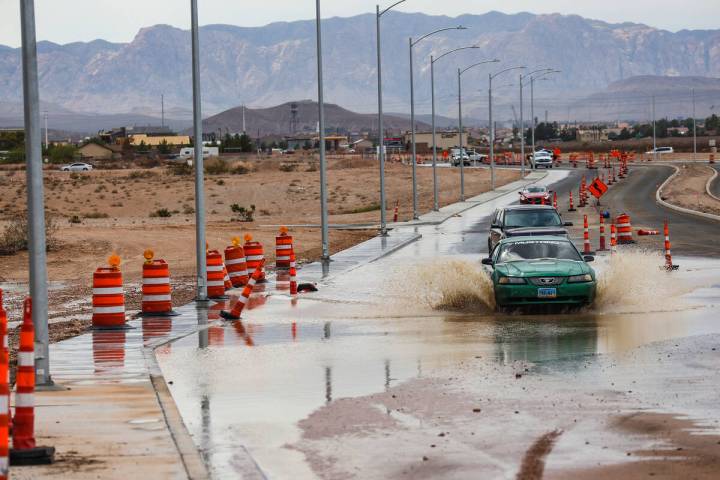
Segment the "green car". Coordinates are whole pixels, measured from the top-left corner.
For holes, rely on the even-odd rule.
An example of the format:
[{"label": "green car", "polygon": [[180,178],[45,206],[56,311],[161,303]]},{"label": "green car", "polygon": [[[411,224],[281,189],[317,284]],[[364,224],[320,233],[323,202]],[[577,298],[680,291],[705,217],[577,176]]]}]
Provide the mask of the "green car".
[{"label": "green car", "polygon": [[499,308],[557,304],[573,306],[581,306],[591,304],[595,298],[597,282],[595,272],[587,263],[595,259],[591,256],[582,256],[573,243],[565,237],[549,236],[545,237],[512,237],[501,240],[493,250],[488,258],[483,259],[482,264],[492,266],[492,278],[496,303]]}]

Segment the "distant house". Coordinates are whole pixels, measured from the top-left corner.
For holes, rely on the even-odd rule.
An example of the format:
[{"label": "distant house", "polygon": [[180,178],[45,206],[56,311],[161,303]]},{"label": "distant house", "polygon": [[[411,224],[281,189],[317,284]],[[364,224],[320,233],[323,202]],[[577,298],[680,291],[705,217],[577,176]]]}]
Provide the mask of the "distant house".
[{"label": "distant house", "polygon": [[165,142],[169,145],[180,146],[190,145],[190,137],[186,135],[176,135],[152,136],[145,134],[134,134],[128,136],[131,145],[136,146],[143,144],[149,147],[155,147]]},{"label": "distant house", "polygon": [[369,150],[373,150],[374,144],[372,141],[365,138],[361,138],[351,143],[350,147],[355,150],[356,153],[364,153]]},{"label": "distant house", "polygon": [[[438,151],[447,150],[458,146],[460,142],[460,137],[458,131],[444,131],[435,133],[435,141]],[[433,136],[432,132],[417,132],[415,136],[416,144],[417,153],[426,153],[432,151]],[[412,137],[410,133],[406,133],[403,138],[406,144],[410,143]],[[468,135],[463,135],[463,146],[467,146]]]},{"label": "distant house", "polygon": [[608,141],[608,131],[605,129],[578,129],[576,132],[576,140],[582,142],[588,142],[586,143]]},{"label": "distant house", "polygon": [[106,146],[91,142],[79,148],[78,151],[82,159],[91,160],[108,160],[112,159],[114,154],[113,150]]},{"label": "distant house", "polygon": [[685,136],[689,134],[690,132],[689,128],[685,127],[670,127],[672,128],[668,128],[668,134],[669,134],[673,136]]}]

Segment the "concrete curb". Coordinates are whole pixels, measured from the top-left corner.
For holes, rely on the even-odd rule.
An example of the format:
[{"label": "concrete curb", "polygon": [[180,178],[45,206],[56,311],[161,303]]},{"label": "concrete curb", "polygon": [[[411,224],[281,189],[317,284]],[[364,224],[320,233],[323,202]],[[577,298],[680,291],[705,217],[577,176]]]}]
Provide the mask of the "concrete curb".
[{"label": "concrete curb", "polygon": [[706,191],[708,195],[716,200],[720,201],[720,198],[719,198],[712,193],[710,188],[713,182],[718,176],[718,170],[712,167],[708,167],[713,171],[713,174],[706,184]]},{"label": "concrete curb", "polygon": [[680,167],[673,165],[670,166],[675,169],[675,172],[669,177],[663,183],[656,191],[656,203],[665,208],[678,212],[699,217],[716,221],[720,221],[720,216],[697,211],[681,207],[662,200],[661,196],[661,192],[680,172]]}]

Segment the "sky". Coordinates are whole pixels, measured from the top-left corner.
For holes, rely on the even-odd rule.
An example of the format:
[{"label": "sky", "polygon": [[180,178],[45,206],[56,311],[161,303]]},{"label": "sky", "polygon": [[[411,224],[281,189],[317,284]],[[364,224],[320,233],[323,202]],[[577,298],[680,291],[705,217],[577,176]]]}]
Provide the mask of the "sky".
[{"label": "sky", "polygon": [[[630,21],[673,31],[684,29],[717,29],[720,10],[719,0],[691,0],[685,3],[674,0],[602,0],[408,0],[395,8],[400,11],[457,16],[465,13],[480,14],[493,10],[509,13],[521,12],[574,14],[615,23]],[[161,23],[189,29],[189,0],[35,0],[37,29],[37,38],[63,44],[78,41],[88,41],[100,38],[114,42],[130,42],[140,28]],[[313,0],[198,0],[200,25],[221,23],[242,26],[259,26],[278,21],[289,21],[315,18],[315,4]],[[19,0],[0,0],[0,45],[20,46]],[[376,2],[371,0],[322,0],[322,17],[341,16],[345,17],[374,11]],[[393,1],[389,0],[380,6],[388,6]]]}]

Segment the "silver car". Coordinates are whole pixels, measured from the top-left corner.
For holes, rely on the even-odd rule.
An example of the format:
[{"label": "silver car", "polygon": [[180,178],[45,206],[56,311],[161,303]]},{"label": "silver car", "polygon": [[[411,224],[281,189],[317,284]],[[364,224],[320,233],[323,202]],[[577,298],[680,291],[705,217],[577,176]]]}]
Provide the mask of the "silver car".
[{"label": "silver car", "polygon": [[62,171],[89,171],[93,169],[92,165],[85,163],[78,162],[78,163],[69,164],[62,167],[61,168]]}]

